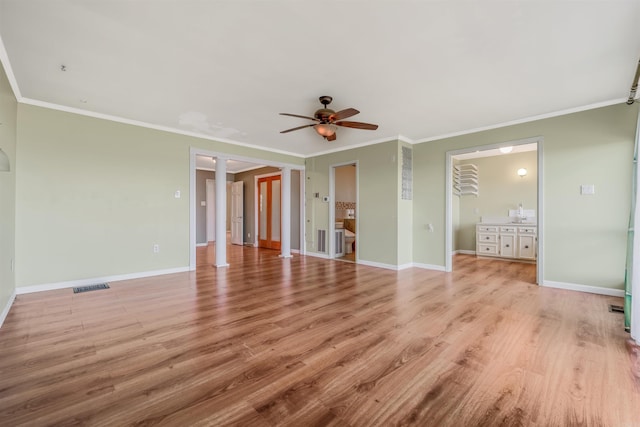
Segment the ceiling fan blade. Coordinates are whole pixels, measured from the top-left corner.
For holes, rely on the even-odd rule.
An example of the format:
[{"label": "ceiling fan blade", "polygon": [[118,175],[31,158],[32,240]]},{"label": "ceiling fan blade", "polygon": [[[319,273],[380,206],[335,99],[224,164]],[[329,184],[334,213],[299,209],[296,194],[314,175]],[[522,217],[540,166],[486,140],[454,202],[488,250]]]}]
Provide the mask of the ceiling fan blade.
[{"label": "ceiling fan blade", "polygon": [[333,134],[327,137],[326,138],[327,141],[332,141],[336,140],[336,136],[337,138],[335,131]]},{"label": "ceiling fan blade", "polygon": [[349,121],[342,121],[333,123],[333,124],[340,126],[359,129],[370,130],[375,130],[379,127],[377,126],[379,125],[366,123]]},{"label": "ceiling fan blade", "polygon": [[279,132],[281,133],[286,133],[298,130],[309,127],[315,126],[315,124],[307,124],[309,125],[305,125],[289,129]]},{"label": "ceiling fan blade", "polygon": [[361,113],[356,109],[352,108],[349,108],[342,110],[335,113],[330,116],[330,121],[342,120],[343,119],[354,116],[355,115]]},{"label": "ceiling fan blade", "polygon": [[304,116],[295,114],[285,113],[278,113],[281,115],[295,117],[300,118],[307,119],[315,121],[321,121],[313,117]]}]

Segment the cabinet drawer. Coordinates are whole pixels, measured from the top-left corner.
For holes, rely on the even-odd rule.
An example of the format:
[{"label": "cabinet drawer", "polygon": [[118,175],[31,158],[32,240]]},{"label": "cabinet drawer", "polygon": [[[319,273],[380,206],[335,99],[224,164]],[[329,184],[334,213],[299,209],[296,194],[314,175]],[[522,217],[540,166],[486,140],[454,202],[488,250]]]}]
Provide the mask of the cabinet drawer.
[{"label": "cabinet drawer", "polygon": [[498,255],[498,246],[494,245],[478,244],[478,248],[477,255]]},{"label": "cabinet drawer", "polygon": [[496,226],[482,226],[478,225],[477,228],[478,228],[478,232],[498,232],[498,227]]},{"label": "cabinet drawer", "polygon": [[519,227],[518,230],[519,234],[526,234],[535,235],[536,233],[537,227]]},{"label": "cabinet drawer", "polygon": [[483,243],[497,243],[498,239],[498,235],[496,234],[482,234],[482,233],[478,235],[478,243],[482,244]]},{"label": "cabinet drawer", "polygon": [[500,227],[500,232],[503,233],[515,233],[516,231],[516,227],[508,226],[504,226]]}]

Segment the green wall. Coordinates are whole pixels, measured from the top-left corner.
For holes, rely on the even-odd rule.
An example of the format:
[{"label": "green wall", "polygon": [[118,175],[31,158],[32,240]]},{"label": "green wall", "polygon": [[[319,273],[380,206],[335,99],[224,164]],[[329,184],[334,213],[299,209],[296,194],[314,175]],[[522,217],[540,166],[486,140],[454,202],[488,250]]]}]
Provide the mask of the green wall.
[{"label": "green wall", "polygon": [[[292,164],[304,164],[301,158],[175,134],[27,105],[18,105],[16,187],[16,285],[20,287],[106,276],[189,267],[189,147]],[[160,253],[153,253],[153,244],[160,244]],[[176,190],[181,190],[181,199],[173,198]]]},{"label": "green wall", "polygon": [[[621,289],[624,277],[626,242],[630,203],[632,156],[638,105],[630,106],[621,104],[472,134],[414,145],[414,262],[441,265],[445,264],[445,157],[447,151],[543,136],[544,248],[544,267],[543,280]],[[580,184],[595,184],[596,194],[591,196],[580,196]],[[434,223],[436,229],[431,234],[423,227],[428,223]]]},{"label": "green wall", "polygon": [[5,308],[15,290],[15,277],[12,268],[12,263],[15,258],[15,229],[16,159],[16,130],[17,102],[8,82],[4,69],[0,65],[0,147],[9,158],[11,168],[10,172],[0,172],[0,313]]},{"label": "green wall", "polygon": [[[310,252],[316,252],[316,238],[318,229],[328,229],[329,215],[329,203],[322,201],[322,196],[329,196],[329,173],[331,165],[358,161],[358,175],[359,189],[357,209],[357,251],[359,260],[397,266],[398,217],[398,140],[329,154],[306,159],[306,250]],[[319,198],[314,198],[314,193],[319,193]]]},{"label": "green wall", "polygon": [[[460,164],[475,164],[479,169],[479,193],[477,197],[472,195],[454,196],[459,205],[458,220],[458,226],[453,228],[454,232],[454,250],[476,251],[475,236],[476,223],[480,222],[482,217],[490,216],[508,217],[508,209],[517,209],[519,202],[523,204],[524,209],[534,209],[537,213],[537,151],[531,152],[504,154],[497,156],[465,160],[461,161]],[[519,168],[527,169],[527,175],[521,178],[516,173]]]}]

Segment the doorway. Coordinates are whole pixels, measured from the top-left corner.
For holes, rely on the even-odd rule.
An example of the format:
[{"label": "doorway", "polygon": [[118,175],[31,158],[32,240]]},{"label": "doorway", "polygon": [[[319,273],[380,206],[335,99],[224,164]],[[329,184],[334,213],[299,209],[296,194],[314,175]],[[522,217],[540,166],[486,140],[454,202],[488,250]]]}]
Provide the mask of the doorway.
[{"label": "doorway", "polygon": [[465,257],[515,261],[532,264],[530,278],[535,274],[535,283],[543,281],[543,245],[542,148],[543,138],[538,137],[446,152],[446,212],[445,271],[453,271],[453,256],[461,253]]},{"label": "doorway", "polygon": [[331,166],[330,179],[330,235],[334,236],[330,241],[329,247],[331,258],[349,262],[357,262],[358,246],[357,232],[358,226],[357,219],[358,213],[357,206],[358,195],[357,162],[349,162]]},{"label": "doorway", "polygon": [[278,250],[281,249],[281,175],[277,175],[258,178],[258,246],[262,248],[274,249]]}]

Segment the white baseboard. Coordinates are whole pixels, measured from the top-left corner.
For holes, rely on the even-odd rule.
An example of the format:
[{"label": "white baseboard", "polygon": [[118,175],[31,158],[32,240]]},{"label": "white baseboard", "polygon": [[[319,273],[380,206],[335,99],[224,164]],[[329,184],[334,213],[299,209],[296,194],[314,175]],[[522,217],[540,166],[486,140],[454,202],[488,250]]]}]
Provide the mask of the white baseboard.
[{"label": "white baseboard", "polygon": [[454,255],[460,254],[469,255],[476,255],[476,251],[466,250],[456,250],[455,252],[454,250]]},{"label": "white baseboard", "polygon": [[299,254],[302,252],[298,249],[291,249],[290,252],[293,253]]},{"label": "white baseboard", "polygon": [[15,301],[16,295],[17,295],[15,289],[9,298],[9,299],[7,303],[0,314],[0,328],[1,328],[5,320],[8,315],[14,301]]},{"label": "white baseboard", "polygon": [[177,268],[151,271],[119,275],[107,276],[69,281],[37,285],[29,286],[17,287],[16,292],[18,295],[23,294],[76,287],[87,286],[93,284],[135,279],[190,271],[190,267],[186,266]]},{"label": "white baseboard", "polygon": [[624,290],[618,289],[606,288],[587,285],[569,283],[552,281],[545,280],[541,284],[541,286],[568,290],[584,292],[617,297],[624,297]]},{"label": "white baseboard", "polygon": [[318,258],[329,259],[328,255],[326,254],[308,251],[304,254],[307,256],[318,257]]},{"label": "white baseboard", "polygon": [[196,247],[203,247],[208,246],[208,243],[198,243],[197,242]]},{"label": "white baseboard", "polygon": [[420,263],[413,263],[413,267],[424,269],[439,271],[445,272],[445,266],[428,264]]}]

